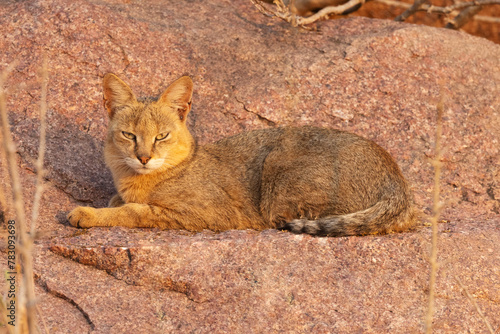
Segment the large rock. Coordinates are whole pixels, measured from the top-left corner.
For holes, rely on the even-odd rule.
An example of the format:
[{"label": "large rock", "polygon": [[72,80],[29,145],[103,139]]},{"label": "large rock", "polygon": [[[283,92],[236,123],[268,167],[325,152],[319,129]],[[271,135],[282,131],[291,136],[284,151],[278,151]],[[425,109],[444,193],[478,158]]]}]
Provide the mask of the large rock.
[{"label": "large rock", "polygon": [[[442,199],[445,205],[443,216],[448,222],[440,226],[440,259],[442,266],[438,280],[435,321],[436,332],[486,331],[483,323],[455,279],[459,278],[494,326],[500,326],[500,217],[499,141],[500,135],[500,46],[459,32],[360,18],[323,22],[319,32],[302,31],[261,15],[246,1],[169,2],[150,0],[146,2],[59,1],[0,2],[0,70],[17,58],[19,62],[9,80],[8,110],[16,140],[28,211],[33,193],[33,163],[38,145],[39,70],[44,54],[48,59],[50,69],[46,189],[38,226],[43,233],[35,251],[35,269],[41,313],[52,333],[71,333],[91,331],[99,333],[210,332],[316,332],[421,332],[428,294],[428,228],[397,235],[343,238],[315,238],[274,231],[231,231],[219,234],[208,232],[193,235],[180,231],[130,230],[119,228],[80,231],[66,225],[65,214],[76,205],[104,206],[114,191],[110,175],[103,164],[102,147],[107,121],[101,98],[101,78],[108,70],[116,73],[128,82],[138,95],[156,95],[181,74],[191,74],[195,83],[194,107],[188,122],[201,144],[251,128],[287,125],[312,124],[349,130],[375,140],[393,155],[412,184],[417,205],[427,214],[431,205],[433,147],[438,100],[444,98]],[[8,182],[4,172],[0,184]]]}]

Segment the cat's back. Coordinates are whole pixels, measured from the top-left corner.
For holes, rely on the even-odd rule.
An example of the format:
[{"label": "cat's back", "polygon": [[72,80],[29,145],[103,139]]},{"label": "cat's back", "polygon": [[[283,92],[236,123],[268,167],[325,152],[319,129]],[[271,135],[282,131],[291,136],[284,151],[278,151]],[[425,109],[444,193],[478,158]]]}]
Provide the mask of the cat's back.
[{"label": "cat's back", "polygon": [[291,178],[303,178],[309,173],[323,173],[325,178],[330,178],[333,173],[339,175],[348,175],[348,178],[361,182],[365,179],[376,180],[387,175],[390,179],[404,180],[396,163],[387,151],[373,141],[351,133],[333,129],[307,126],[304,127],[288,127],[256,130],[242,133],[226,138],[205,147],[206,154],[211,157],[212,165],[218,166],[226,171],[242,177],[252,183],[260,178],[263,169],[273,170],[272,174],[277,176],[286,171],[287,175]]},{"label": "cat's back", "polygon": [[261,129],[240,133],[220,140],[204,147],[206,151],[219,157],[226,157],[232,161],[242,161],[258,159],[274,150],[278,150],[284,153],[294,155],[308,155],[312,154],[325,155],[331,154],[352,145],[363,146],[372,146],[374,143],[357,135],[339,130],[309,126],[302,127],[288,127]]}]

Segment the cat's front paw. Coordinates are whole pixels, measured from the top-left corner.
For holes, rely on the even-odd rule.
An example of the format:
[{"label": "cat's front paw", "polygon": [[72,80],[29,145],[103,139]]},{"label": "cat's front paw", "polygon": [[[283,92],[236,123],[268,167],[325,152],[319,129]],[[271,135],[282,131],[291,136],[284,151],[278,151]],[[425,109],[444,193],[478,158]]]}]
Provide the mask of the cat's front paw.
[{"label": "cat's front paw", "polygon": [[71,225],[77,227],[83,228],[87,228],[92,227],[97,225],[97,209],[89,207],[77,207],[68,214],[67,218]]}]

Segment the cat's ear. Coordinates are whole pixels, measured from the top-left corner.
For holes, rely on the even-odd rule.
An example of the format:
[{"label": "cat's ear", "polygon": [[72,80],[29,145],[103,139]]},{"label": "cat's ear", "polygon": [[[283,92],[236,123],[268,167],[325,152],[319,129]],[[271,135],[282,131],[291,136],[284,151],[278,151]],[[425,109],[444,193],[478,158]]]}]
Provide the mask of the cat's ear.
[{"label": "cat's ear", "polygon": [[193,83],[190,77],[186,76],[183,76],[172,83],[159,98],[158,102],[162,104],[166,104],[175,109],[178,114],[180,120],[185,121],[186,117],[189,112],[191,108],[191,104],[193,88]]},{"label": "cat's ear", "polygon": [[137,102],[136,98],[131,90],[128,85],[115,75],[111,73],[107,73],[103,79],[103,103],[105,107],[108,112],[109,117],[112,118],[117,110],[121,107],[128,105],[133,104]]}]

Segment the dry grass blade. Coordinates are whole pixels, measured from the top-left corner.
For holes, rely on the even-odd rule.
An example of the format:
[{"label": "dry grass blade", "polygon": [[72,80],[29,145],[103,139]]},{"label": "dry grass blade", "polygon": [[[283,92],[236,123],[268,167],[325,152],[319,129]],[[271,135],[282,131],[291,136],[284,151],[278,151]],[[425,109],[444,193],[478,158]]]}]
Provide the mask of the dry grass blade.
[{"label": "dry grass blade", "polygon": [[[8,313],[7,307],[7,303],[3,296],[1,294],[0,296],[0,323],[7,324],[9,324],[8,323],[10,319],[7,317]],[[0,331],[0,333],[7,333],[11,334],[15,333],[13,327],[7,325],[6,327],[6,331]]]},{"label": "dry grass blade", "polygon": [[[8,209],[7,198],[5,195],[7,192],[4,185],[0,183],[0,224],[4,222],[9,215]],[[8,171],[4,163],[6,160],[5,154],[3,149],[0,149],[0,177],[2,176],[6,178],[7,178],[8,172]],[[0,131],[0,142],[4,142],[2,134],[2,131]]]},{"label": "dry grass blade", "polygon": [[[6,102],[6,95],[4,90],[5,82],[8,76],[14,69],[16,62],[12,62],[0,75],[0,123],[2,135],[2,141],[3,145],[2,150],[2,156],[7,166],[11,182],[14,200],[13,205],[16,214],[19,212],[17,216],[18,222],[25,221],[24,207],[24,203],[22,199],[22,194],[20,180],[17,171],[15,149],[10,132],[10,126],[8,120]],[[25,299],[22,293],[18,295],[17,302],[17,308],[20,312],[18,311],[16,325],[14,328],[8,328],[11,326],[7,326],[10,333],[19,333],[21,329],[22,317],[22,305],[25,305]],[[6,301],[2,298],[1,302],[2,306],[2,312],[5,316],[9,313],[3,311],[6,310]],[[16,245],[16,250],[18,250],[19,242]],[[16,252],[17,258],[19,258],[19,252]],[[27,224],[22,226],[17,225],[21,228]]]},{"label": "dry grass blade", "polygon": [[12,185],[13,199],[14,208],[16,215],[16,230],[18,231],[16,248],[18,259],[22,269],[22,280],[17,300],[17,307],[18,313],[16,319],[15,333],[18,333],[25,328],[21,325],[27,324],[27,330],[31,333],[37,333],[36,316],[36,311],[33,274],[32,252],[33,246],[33,239],[27,232],[27,224],[21,182],[17,166],[16,148],[13,141],[8,118],[6,104],[6,98],[4,90],[4,84],[9,73],[14,69],[15,63],[12,63],[0,76],[0,112],[1,128],[6,160]]},{"label": "dry grass blade", "polygon": [[[4,88],[4,83],[9,73],[12,72],[16,64],[17,63],[12,63],[2,72],[0,74],[0,110],[6,110],[6,100]],[[0,143],[3,143],[2,147],[3,146],[0,150],[0,161],[2,169],[2,173],[6,172],[5,173],[8,178],[9,171],[8,166],[4,163],[7,161],[5,145],[6,141],[4,140],[3,131],[0,130]],[[2,186],[0,190],[0,210],[6,210],[1,212],[6,215],[6,218],[9,214],[7,204],[8,199],[6,196],[7,190]],[[0,117],[0,127],[3,122]]]},{"label": "dry grass blade", "polygon": [[475,309],[484,322],[488,330],[491,334],[495,334],[495,332],[492,327],[488,320],[485,316],[473,297],[468,291],[467,289],[461,281],[457,276],[453,276],[462,289],[469,300],[473,305]]},{"label": "dry grass blade", "polygon": [[262,4],[260,0],[250,0],[259,11],[265,15],[270,17],[274,16],[273,12],[269,10]]},{"label": "dry grass blade", "polygon": [[429,260],[431,268],[429,283],[429,294],[428,307],[425,322],[425,329],[427,334],[432,333],[432,324],[434,312],[435,286],[438,266],[437,261],[438,228],[438,222],[442,207],[439,199],[440,197],[440,181],[442,162],[441,163],[442,154],[441,143],[442,133],[443,111],[444,107],[443,96],[438,104],[437,109],[437,120],[435,144],[435,156],[432,162],[434,169],[433,209],[433,216],[431,217],[432,231],[431,252]]},{"label": "dry grass blade", "polygon": [[43,167],[46,143],[46,124],[47,102],[47,90],[48,80],[47,59],[45,58],[43,63],[41,71],[42,83],[40,109],[40,137],[39,142],[38,157],[35,165],[37,173],[36,188],[34,197],[31,221],[31,226],[30,231],[32,236],[35,236],[36,224],[38,217],[40,203],[43,191],[43,183],[44,171]]}]

